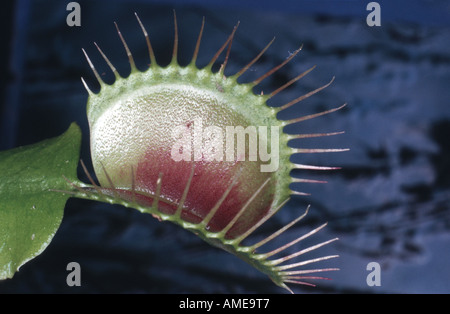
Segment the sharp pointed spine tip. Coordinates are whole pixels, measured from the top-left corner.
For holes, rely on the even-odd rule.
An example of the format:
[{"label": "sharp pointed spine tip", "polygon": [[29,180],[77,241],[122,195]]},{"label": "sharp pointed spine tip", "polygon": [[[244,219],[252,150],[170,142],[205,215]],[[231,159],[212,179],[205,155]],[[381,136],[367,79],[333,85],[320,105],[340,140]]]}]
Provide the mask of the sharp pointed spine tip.
[{"label": "sharp pointed spine tip", "polygon": [[250,229],[235,240],[235,244],[237,245],[250,235],[258,228],[277,213],[290,199],[291,198],[287,198],[285,201],[281,202],[281,204],[276,208],[272,211],[270,212],[259,221],[251,228]]},{"label": "sharp pointed spine tip", "polygon": [[192,63],[195,67],[197,59],[200,45],[203,34],[205,23],[205,18],[203,15],[202,23],[197,40],[193,55],[191,62],[191,65]]},{"label": "sharp pointed spine tip", "polygon": [[322,166],[318,166],[299,164],[293,164],[292,170],[293,169],[297,169],[314,170],[338,170],[342,168],[340,167],[334,167]]},{"label": "sharp pointed spine tip", "polygon": [[279,236],[291,227],[301,220],[308,214],[310,206],[309,207],[309,204],[304,213],[289,223],[272,234],[259,242],[251,246],[252,250],[254,250],[260,247]]},{"label": "sharp pointed spine tip", "polygon": [[229,42],[228,47],[225,58],[224,62],[221,66],[219,71],[222,75],[223,77],[225,69],[228,62],[231,50],[231,48],[234,36],[237,29],[240,23],[240,21],[239,20],[237,24],[234,28],[232,33],[230,37],[231,37],[230,41]]},{"label": "sharp pointed spine tip", "polygon": [[292,148],[292,152],[295,154],[304,153],[327,153],[338,152],[342,152],[349,151],[349,149],[348,148],[340,149],[308,149],[296,148]]},{"label": "sharp pointed spine tip", "polygon": [[132,201],[135,205],[136,203],[136,182],[135,178],[134,169],[133,165],[130,165],[131,183]]},{"label": "sharp pointed spine tip", "polygon": [[290,120],[286,120],[287,124],[285,125],[289,125],[304,121],[308,120],[325,115],[332,113],[339,110],[343,108],[347,105],[345,102],[344,104],[338,107],[334,108],[321,112],[296,118]]},{"label": "sharp pointed spine tip", "polygon": [[262,82],[263,80],[271,75],[280,69],[292,60],[298,53],[301,50],[303,46],[303,44],[302,44],[299,49],[296,50],[291,54],[280,64],[276,66],[254,81],[251,83],[255,86]]},{"label": "sharp pointed spine tip", "polygon": [[301,96],[293,100],[278,108],[279,111],[285,110],[285,109],[289,108],[295,104],[304,100],[321,91],[331,85],[335,78],[334,75],[331,80],[326,84]]},{"label": "sharp pointed spine tip", "polygon": [[238,72],[234,75],[237,78],[241,76],[243,74],[255,63],[256,63],[265,52],[272,44],[275,40],[275,36],[261,51],[256,57],[245,66]]},{"label": "sharp pointed spine tip", "polygon": [[183,209],[184,204],[188,194],[188,192],[190,188],[193,176],[194,176],[195,168],[195,163],[192,163],[192,165],[189,177],[184,189],[183,193],[181,198],[177,209],[174,216],[179,218],[181,217],[181,213]]},{"label": "sharp pointed spine tip", "polygon": [[173,11],[174,25],[174,40],[172,56],[172,63],[177,64],[178,60],[177,61],[178,47],[178,26],[176,14],[175,8]]},{"label": "sharp pointed spine tip", "polygon": [[115,26],[120,39],[124,47],[128,57],[132,73],[133,72],[137,70],[137,69],[131,52],[120,30],[117,23],[114,20],[114,24]]},{"label": "sharp pointed spine tip", "polygon": [[270,94],[269,93],[269,98],[271,98],[285,89],[291,85],[305,76],[313,70],[316,66],[314,66],[309,69],[303,72],[280,87],[274,91]]},{"label": "sharp pointed spine tip", "polygon": [[143,33],[146,41],[147,46],[150,59],[150,66],[155,65],[157,64],[153,49],[150,41],[148,33],[136,12],[135,15]]},{"label": "sharp pointed spine tip", "polygon": [[110,188],[113,192],[114,197],[117,199],[119,199],[119,196],[115,186],[103,163],[101,163],[102,169],[110,186]]},{"label": "sharp pointed spine tip", "polygon": [[242,215],[258,194],[260,194],[263,189],[267,184],[270,180],[270,178],[268,178],[253,194],[239,211],[228,224],[225,228],[224,228],[219,232],[224,235],[232,228],[237,221]]},{"label": "sharp pointed spine tip", "polygon": [[299,139],[309,138],[322,137],[329,136],[340,135],[346,133],[343,131],[339,131],[341,132],[320,133],[300,134],[288,134],[288,141],[291,141]]},{"label": "sharp pointed spine tip", "polygon": [[87,168],[83,160],[81,159],[80,158],[80,163],[84,172],[91,184],[92,184],[99,194],[100,194],[100,188],[95,182],[87,169]]},{"label": "sharp pointed spine tip", "polygon": [[74,188],[82,192],[83,193],[86,191],[83,191],[80,187],[76,185],[69,179],[64,175],[62,175],[62,178],[70,185]]},{"label": "sharp pointed spine tip", "polygon": [[296,263],[288,264],[280,266],[275,266],[276,270],[279,271],[283,271],[311,264],[339,257],[339,255],[327,255],[329,256],[324,256],[317,258],[301,261]]},{"label": "sharp pointed spine tip", "polygon": [[234,177],[231,183],[227,188],[221,197],[216,203],[203,220],[203,221],[199,223],[205,228],[215,215],[222,204],[235,185],[236,185],[237,181],[241,174],[243,168],[241,167],[237,172]]},{"label": "sharp pointed spine tip", "polygon": [[152,210],[154,211],[158,211],[158,206],[160,195],[162,183],[162,178],[163,174],[164,173],[160,172],[156,183],[157,185],[155,195],[152,204]]},{"label": "sharp pointed spine tip", "polygon": [[115,75],[116,79],[120,78],[120,76],[117,70],[110,61],[95,41],[94,44],[103,58],[110,68],[114,75]]},{"label": "sharp pointed spine tip", "polygon": [[89,57],[84,48],[82,48],[82,51],[85,56],[86,59],[97,80],[99,82],[100,86],[103,86],[105,84],[104,82],[98,73],[95,67]]},{"label": "sharp pointed spine tip", "polygon": [[232,32],[229,36],[225,42],[216,53],[211,60],[207,66],[208,70],[209,68],[210,70],[217,59],[233,38],[236,31],[237,27],[239,24],[239,23],[235,26],[234,27]]},{"label": "sharp pointed spine tip", "polygon": [[293,190],[290,190],[290,194],[292,195],[303,196],[311,196],[311,193],[302,192]]},{"label": "sharp pointed spine tip", "polygon": [[292,177],[292,183],[311,183],[326,184],[327,182],[328,181],[316,180],[306,179],[300,178],[296,178]]},{"label": "sharp pointed spine tip", "polygon": [[[337,240],[337,238],[335,238],[311,246],[304,249],[296,252],[292,254],[282,257],[276,260],[272,260],[271,263],[273,265],[277,265],[309,252],[313,251],[321,247],[331,243]],[[270,256],[277,254],[295,244],[300,241],[305,239],[316,233],[328,224],[324,224],[302,236],[286,244],[279,248],[274,250],[270,252],[266,254]],[[298,274],[305,271],[301,271],[295,272],[288,272],[286,273]]]},{"label": "sharp pointed spine tip", "polygon": [[86,90],[90,96],[95,94],[90,90],[90,89],[85,81],[83,77],[81,77],[82,84],[83,84]]}]

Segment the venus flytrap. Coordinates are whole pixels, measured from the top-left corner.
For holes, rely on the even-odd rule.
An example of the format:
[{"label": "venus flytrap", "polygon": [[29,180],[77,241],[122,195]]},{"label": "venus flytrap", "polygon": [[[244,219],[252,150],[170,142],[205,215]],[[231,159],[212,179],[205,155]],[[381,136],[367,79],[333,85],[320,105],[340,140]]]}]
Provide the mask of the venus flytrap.
[{"label": "venus flytrap", "polygon": [[[336,270],[336,268],[305,268],[305,266],[337,257],[332,255],[294,262],[290,261],[336,240],[332,239],[303,249],[289,255],[281,255],[287,249],[324,228],[324,224],[280,247],[265,253],[260,252],[264,245],[277,237],[305,217],[307,211],[293,221],[259,242],[249,245],[241,244],[259,227],[279,211],[292,195],[305,195],[305,193],[289,189],[292,182],[323,183],[319,181],[291,177],[290,172],[295,169],[329,170],[338,168],[296,164],[290,161],[291,155],[297,153],[318,153],[343,151],[347,149],[301,149],[288,146],[289,141],[303,138],[336,135],[342,132],[317,134],[288,134],[283,131],[284,126],[318,117],[339,110],[344,106],[311,115],[280,121],[277,114],[327,87],[333,81],[279,107],[267,106],[268,100],[309,73],[312,68],[299,75],[269,94],[254,94],[252,89],[291,60],[301,49],[297,50],[280,64],[252,82],[239,84],[237,80],[257,61],[269,47],[273,40],[252,60],[237,73],[228,77],[224,75],[237,25],[206,67],[197,69],[196,61],[205,24],[203,20],[191,62],[186,66],[180,66],[177,61],[178,43],[178,26],[175,18],[175,37],[171,63],[165,67],[158,66],[148,34],[141,20],[136,16],[148,46],[150,67],[143,73],[136,68],[133,56],[116,23],[117,31],[127,54],[132,72],[126,79],[122,77],[103,51],[95,44],[98,50],[115,76],[115,82],[109,85],[104,82],[84,50],[86,58],[102,89],[94,94],[82,78],[88,94],[87,112],[90,130],[90,143],[93,166],[98,183],[90,175],[85,164],[81,162],[90,184],[81,182],[73,176],[64,176],[65,186],[47,187],[54,194],[88,199],[123,205],[174,223],[194,233],[207,242],[239,257],[267,275],[278,285],[291,291],[286,284],[314,285],[309,280],[326,278],[315,276],[316,273]],[[225,60],[217,72],[212,72],[212,66],[226,49]],[[12,276],[14,270],[2,278]],[[0,260],[5,265],[8,258]],[[0,253],[5,251],[0,245]]]}]

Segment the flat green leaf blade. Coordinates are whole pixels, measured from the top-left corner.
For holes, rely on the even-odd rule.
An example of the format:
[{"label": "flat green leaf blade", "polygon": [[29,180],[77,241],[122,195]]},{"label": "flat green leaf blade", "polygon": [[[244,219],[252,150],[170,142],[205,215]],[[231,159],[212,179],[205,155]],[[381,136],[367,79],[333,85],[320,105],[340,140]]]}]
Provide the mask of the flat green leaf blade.
[{"label": "flat green leaf blade", "polygon": [[68,184],[63,176],[73,181],[77,180],[76,171],[78,164],[81,139],[81,132],[78,126],[73,123],[65,133],[58,137],[50,139],[31,145],[0,152],[0,279],[12,278],[19,267],[42,252],[51,241],[61,222],[65,204],[70,195],[50,190],[69,190]]}]

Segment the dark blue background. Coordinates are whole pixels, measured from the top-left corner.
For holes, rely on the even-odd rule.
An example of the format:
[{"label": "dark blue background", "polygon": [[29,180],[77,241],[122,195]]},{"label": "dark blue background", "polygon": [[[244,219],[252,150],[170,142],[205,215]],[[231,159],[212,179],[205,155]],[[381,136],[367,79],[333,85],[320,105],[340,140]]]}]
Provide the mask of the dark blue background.
[{"label": "dark blue background", "polygon": [[[450,271],[450,179],[450,103],[450,4],[446,1],[379,1],[382,11],[382,26],[370,28],[365,22],[367,1],[180,1],[79,1],[82,11],[82,27],[66,26],[67,1],[21,0],[2,3],[2,16],[1,83],[0,150],[36,142],[60,134],[75,120],[83,129],[82,159],[89,164],[88,130],[85,109],[87,94],[79,80],[82,75],[95,91],[98,86],[81,52],[84,46],[107,83],[112,83],[113,77],[93,45],[94,40],[102,47],[123,76],[129,73],[129,65],[112,23],[117,21],[141,70],[146,69],[148,58],[144,39],[133,13],[138,13],[149,32],[158,61],[163,65],[169,63],[173,42],[173,8],[177,12],[180,34],[179,62],[186,65],[192,54],[202,17],[206,16],[206,26],[199,59],[199,65],[205,65],[226,38],[237,20],[241,23],[234,42],[228,71],[232,73],[247,63],[276,35],[276,41],[259,63],[244,76],[249,81],[282,61],[303,42],[305,48],[291,63],[261,85],[262,90],[272,90],[314,64],[318,69],[271,102],[276,106],[336,78],[331,87],[286,113],[285,117],[311,113],[348,103],[346,110],[292,128],[299,132],[329,132],[345,130],[345,135],[305,142],[308,147],[351,147],[349,153],[296,157],[300,162],[343,166],[343,170],[331,173],[300,173],[306,177],[328,180],[327,186],[299,186],[313,196],[295,198],[258,233],[268,234],[295,217],[311,203],[311,212],[305,222],[286,234],[284,242],[328,220],[329,225],[324,232],[296,249],[338,236],[341,241],[312,254],[308,258],[328,254],[340,254],[340,259],[322,263],[324,267],[341,267],[341,272],[328,274],[334,280],[318,284],[318,288],[294,287],[295,292],[449,293]],[[72,199],[67,204],[62,225],[51,244],[40,256],[23,266],[13,279],[0,282],[0,292],[51,293],[285,293],[266,278],[233,256],[209,246],[191,234],[168,223],[159,223],[151,217],[122,207]],[[82,270],[82,286],[71,288],[66,285],[66,264],[72,261],[80,263]],[[382,265],[382,287],[368,287],[366,265],[373,260]]]}]

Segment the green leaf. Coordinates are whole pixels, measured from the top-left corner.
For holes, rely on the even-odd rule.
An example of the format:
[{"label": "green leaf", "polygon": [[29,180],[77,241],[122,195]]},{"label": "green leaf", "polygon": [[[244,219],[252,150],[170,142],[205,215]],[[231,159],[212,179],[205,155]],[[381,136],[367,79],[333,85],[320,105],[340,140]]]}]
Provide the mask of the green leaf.
[{"label": "green leaf", "polygon": [[23,264],[40,254],[49,244],[60,225],[62,219],[65,204],[70,195],[51,190],[68,190],[68,184],[64,177],[72,181],[77,181],[76,171],[78,165],[81,140],[81,131],[74,122],[65,133],[58,137],[50,139],[31,145],[0,152],[0,279],[12,278],[14,274]]}]

